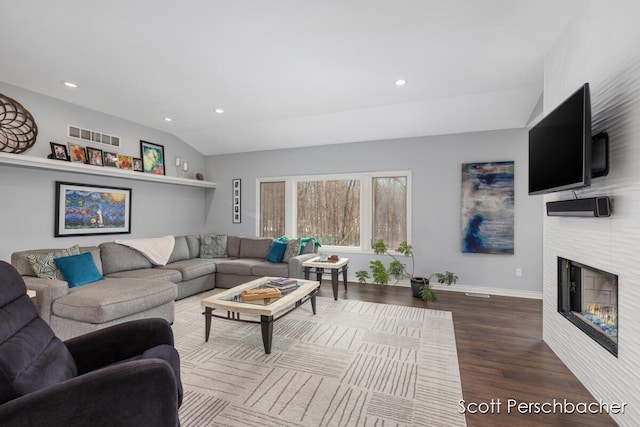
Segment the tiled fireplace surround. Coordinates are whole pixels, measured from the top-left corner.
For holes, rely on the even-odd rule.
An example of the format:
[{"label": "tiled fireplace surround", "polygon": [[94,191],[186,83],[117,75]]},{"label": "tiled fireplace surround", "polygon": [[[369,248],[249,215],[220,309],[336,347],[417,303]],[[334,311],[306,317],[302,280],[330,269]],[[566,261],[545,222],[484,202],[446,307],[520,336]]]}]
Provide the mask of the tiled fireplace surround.
[{"label": "tiled fireplace surround", "polygon": [[[542,202],[609,195],[612,202],[612,216],[608,218],[544,217],[543,226],[543,339],[592,394],[595,399],[610,403],[628,403],[624,414],[610,415],[622,427],[640,426],[640,142],[640,54],[637,48],[640,32],[636,17],[640,14],[640,2],[628,0],[606,2],[589,0],[580,3],[580,12],[545,58],[544,73],[544,113],[550,111],[582,84],[589,81],[592,101],[592,133],[607,131],[610,139],[610,171],[607,177],[594,179],[591,186],[572,193],[568,191],[544,196]],[[618,275],[618,353],[616,357],[588,336],[558,312],[558,256]]]}]

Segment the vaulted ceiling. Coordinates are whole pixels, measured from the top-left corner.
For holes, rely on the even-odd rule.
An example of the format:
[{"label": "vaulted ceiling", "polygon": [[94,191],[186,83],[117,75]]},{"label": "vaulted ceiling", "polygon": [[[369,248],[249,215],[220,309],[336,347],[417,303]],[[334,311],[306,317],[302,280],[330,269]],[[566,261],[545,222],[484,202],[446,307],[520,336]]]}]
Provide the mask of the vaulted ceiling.
[{"label": "vaulted ceiling", "polygon": [[[1,81],[174,134],[205,155],[518,127],[525,127],[543,90],[543,57],[567,26],[580,2],[576,0],[515,1],[511,0],[181,0],[112,0],[104,3],[82,0],[23,0],[0,2],[0,81]],[[408,81],[403,87],[393,84],[398,78]],[[74,82],[78,88],[67,88],[62,81]]]}]

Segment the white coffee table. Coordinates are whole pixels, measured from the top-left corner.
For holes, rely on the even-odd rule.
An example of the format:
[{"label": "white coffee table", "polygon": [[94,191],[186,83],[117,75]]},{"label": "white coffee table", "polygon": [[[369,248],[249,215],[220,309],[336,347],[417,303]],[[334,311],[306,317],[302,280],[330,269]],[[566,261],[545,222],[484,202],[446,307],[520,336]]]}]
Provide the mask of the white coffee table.
[{"label": "white coffee table", "polygon": [[[298,279],[298,288],[283,291],[282,296],[268,301],[260,300],[242,301],[242,291],[264,287],[269,280],[278,279],[274,277],[263,277],[235,287],[202,300],[201,304],[205,309],[205,341],[208,341],[211,328],[211,322],[213,317],[229,320],[251,323],[257,323],[261,325],[264,348],[267,354],[271,353],[273,330],[273,323],[310,300],[314,316],[316,312],[316,297],[320,283],[316,281]],[[240,314],[259,315],[261,321],[240,319]],[[214,309],[227,310],[227,316],[213,314]]]},{"label": "white coffee table", "polygon": [[347,273],[349,258],[341,258],[336,262],[324,261],[323,262],[319,256],[303,262],[304,274],[305,279],[309,279],[311,271],[314,270],[316,274],[317,281],[321,283],[322,277],[326,269],[331,270],[332,285],[334,300],[337,300],[339,276],[342,273],[344,283],[345,293],[347,290]]}]

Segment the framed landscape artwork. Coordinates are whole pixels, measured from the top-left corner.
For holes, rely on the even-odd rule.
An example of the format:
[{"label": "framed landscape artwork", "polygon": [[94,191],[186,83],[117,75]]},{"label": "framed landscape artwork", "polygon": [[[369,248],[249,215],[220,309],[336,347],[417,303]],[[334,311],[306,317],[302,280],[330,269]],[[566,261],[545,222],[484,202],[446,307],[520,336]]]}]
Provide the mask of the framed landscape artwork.
[{"label": "framed landscape artwork", "polygon": [[107,234],[127,234],[131,232],[131,200],[132,192],[131,188],[108,187],[61,182],[56,181],[55,237]]},{"label": "framed landscape artwork", "polygon": [[514,162],[509,160],[504,162],[469,163],[462,165],[462,202],[461,223],[462,253],[503,254],[514,254]]},{"label": "framed landscape artwork", "polygon": [[163,175],[165,174],[164,153],[164,146],[144,141],[140,140],[141,148],[141,155],[143,170],[144,172],[149,173]]}]

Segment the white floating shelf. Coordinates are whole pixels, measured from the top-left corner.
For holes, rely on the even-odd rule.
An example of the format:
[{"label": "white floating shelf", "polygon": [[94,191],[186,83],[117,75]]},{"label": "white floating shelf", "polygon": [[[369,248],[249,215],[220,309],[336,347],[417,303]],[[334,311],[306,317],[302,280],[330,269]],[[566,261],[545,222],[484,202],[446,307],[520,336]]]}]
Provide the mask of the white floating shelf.
[{"label": "white floating shelf", "polygon": [[207,188],[216,188],[216,182],[205,181],[162,175],[158,175],[128,170],[122,170],[117,168],[96,166],[79,163],[56,160],[9,153],[4,153],[0,152],[0,165],[2,165],[58,171],[90,175],[111,177],[168,184]]}]

